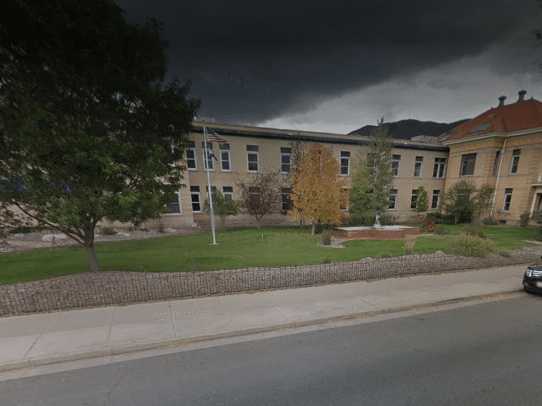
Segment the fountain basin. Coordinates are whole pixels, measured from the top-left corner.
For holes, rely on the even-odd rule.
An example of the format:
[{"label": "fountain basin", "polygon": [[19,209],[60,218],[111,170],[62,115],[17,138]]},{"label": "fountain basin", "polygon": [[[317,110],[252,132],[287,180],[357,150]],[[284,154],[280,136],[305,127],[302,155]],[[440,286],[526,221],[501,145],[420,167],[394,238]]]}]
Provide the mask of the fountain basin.
[{"label": "fountain basin", "polygon": [[398,225],[388,225],[379,227],[365,226],[341,227],[335,227],[334,235],[338,238],[356,240],[398,240],[403,239],[407,236],[420,234],[420,229],[417,227]]}]

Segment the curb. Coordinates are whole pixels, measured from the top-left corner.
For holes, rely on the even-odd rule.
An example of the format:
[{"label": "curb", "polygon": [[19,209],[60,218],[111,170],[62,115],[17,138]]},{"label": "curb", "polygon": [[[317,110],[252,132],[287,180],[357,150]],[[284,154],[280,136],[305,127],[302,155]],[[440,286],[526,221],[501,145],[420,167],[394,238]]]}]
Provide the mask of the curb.
[{"label": "curb", "polygon": [[435,302],[425,303],[343,315],[281,324],[266,327],[249,329],[217,334],[169,340],[157,342],[127,345],[105,349],[45,358],[29,359],[12,363],[0,364],[0,373],[28,368],[32,368],[88,359],[122,355],[152,350],[172,348],[210,341],[248,336],[260,334],[328,324],[328,323],[364,319],[384,315],[444,306],[462,303],[474,302],[482,300],[514,298],[523,289],[515,289],[495,293],[449,299]]}]

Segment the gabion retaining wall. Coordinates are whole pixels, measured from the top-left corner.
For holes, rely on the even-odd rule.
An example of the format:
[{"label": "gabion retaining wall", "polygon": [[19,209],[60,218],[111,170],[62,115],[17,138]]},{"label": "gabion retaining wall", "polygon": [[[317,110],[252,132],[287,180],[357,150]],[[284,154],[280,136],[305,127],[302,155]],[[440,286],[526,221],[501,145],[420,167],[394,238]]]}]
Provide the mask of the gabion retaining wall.
[{"label": "gabion retaining wall", "polygon": [[481,258],[452,256],[440,252],[424,255],[412,255],[383,258],[366,258],[359,261],[288,267],[252,268],[219,271],[166,273],[138,272],[119,272],[85,273],[31,282],[6,285],[0,285],[0,316],[8,316],[39,312],[48,312],[68,309],[192,297],[229,294],[249,291],[291,288],[315,285],[386,278],[407,275],[435,273],[533,262],[540,258],[540,249],[523,249],[507,257],[495,255]]}]

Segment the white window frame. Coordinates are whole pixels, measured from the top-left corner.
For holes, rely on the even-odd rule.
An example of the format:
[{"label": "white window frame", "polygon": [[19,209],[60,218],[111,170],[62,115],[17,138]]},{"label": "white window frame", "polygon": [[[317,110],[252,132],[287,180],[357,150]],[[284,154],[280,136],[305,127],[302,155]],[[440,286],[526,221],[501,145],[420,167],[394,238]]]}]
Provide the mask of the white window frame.
[{"label": "white window frame", "polygon": [[[504,192],[503,209],[504,212],[510,212],[512,203],[513,192],[513,188],[505,188]],[[507,203],[507,198],[509,198],[508,201]],[[507,209],[507,205],[508,203],[508,207]]]},{"label": "white window frame", "polygon": [[[230,149],[231,147],[229,143],[227,144],[221,144],[219,145],[220,163],[220,170],[223,172],[231,172],[232,170],[231,154]],[[229,168],[230,169],[224,169],[223,166],[223,162],[226,162],[223,158],[223,153],[226,153],[228,158],[227,160]],[[228,145],[228,148],[222,148],[223,145]]]},{"label": "white window frame", "polygon": [[[351,168],[351,152],[346,150],[341,150],[339,154],[339,172],[340,176],[350,176]],[[346,159],[348,163],[347,166],[347,173],[343,175],[343,169],[342,160]],[[343,153],[345,154],[343,157]]]},{"label": "white window frame", "polygon": [[182,204],[181,199],[180,191],[176,191],[174,192],[177,197],[178,204],[179,208],[179,211],[177,212],[167,212],[163,213],[163,215],[168,216],[178,216],[183,214]]},{"label": "white window frame", "polygon": [[[424,157],[422,156],[416,156],[415,158],[414,177],[423,177],[423,165]],[[418,171],[419,169],[419,173]]]},{"label": "white window frame", "polygon": [[[445,157],[435,157],[433,169],[433,178],[436,179],[441,179],[445,178],[446,174],[447,160]],[[436,169],[436,175],[435,172],[435,167]]]},{"label": "white window frame", "polygon": [[284,215],[285,214],[287,213],[289,209],[285,209],[284,206],[286,202],[289,203],[290,208],[293,206],[291,198],[292,191],[291,188],[281,188],[280,192],[281,196],[281,211]]},{"label": "white window frame", "polygon": [[[519,170],[519,165],[521,154],[521,149],[517,148],[519,149],[514,149],[512,152],[512,157],[511,157],[509,174],[512,175],[517,175]],[[513,171],[515,161],[517,161],[516,164],[516,169],[517,170]]]},{"label": "white window frame", "polygon": [[[247,171],[250,173],[258,173],[260,170],[260,165],[259,146],[257,145],[251,144],[247,144],[247,146],[245,147],[252,146],[256,146],[258,150],[256,151],[249,151],[247,148],[246,151],[247,167]],[[251,170],[249,166],[250,164],[249,156],[253,154],[253,155],[256,155],[256,161],[257,169],[255,170]]]},{"label": "white window frame", "polygon": [[[291,158],[292,154],[291,147],[280,147],[280,160],[279,165],[280,169],[280,173],[286,175],[290,173],[291,169]],[[288,171],[283,171],[283,161],[282,163],[283,156],[288,156]],[[289,152],[284,152],[284,149],[289,149]]]},{"label": "white window frame", "polygon": [[[222,189],[222,193],[224,197],[225,200],[229,200],[227,199],[233,200],[233,195],[234,191],[233,190],[233,186],[223,186]],[[224,189],[229,188],[231,189],[231,191],[227,191]],[[227,197],[228,196],[230,197]]]},{"label": "white window frame", "polygon": [[[196,144],[192,142],[187,148],[186,151],[185,156],[187,164],[187,170],[192,171],[196,171],[198,167],[197,160],[197,153]],[[193,155],[194,168],[190,168],[188,165],[188,160],[189,162],[188,155],[188,151],[190,151],[194,154]]]},{"label": "white window frame", "polygon": [[[201,213],[202,211],[201,191],[201,189],[199,186],[193,185],[194,186],[190,186],[190,192],[191,202],[192,212],[195,213]],[[198,196],[198,203],[200,207],[200,210],[194,210],[193,205],[194,205],[193,196],[196,195]],[[197,191],[193,191],[192,189],[193,187],[197,187],[198,189]]]},{"label": "white window frame", "polygon": [[[398,208],[398,194],[399,196],[398,189],[391,188],[393,189],[390,189],[389,197],[388,198],[388,210],[397,210]],[[393,195],[394,197],[394,207],[389,207],[390,206],[389,204]],[[394,193],[391,192],[394,191]]]},{"label": "white window frame", "polygon": [[[399,154],[392,154],[391,165],[392,176],[394,177],[398,177],[400,173],[400,169],[401,155]],[[394,163],[397,163],[397,173],[394,173]]]},{"label": "white window frame", "polygon": [[[418,189],[412,189],[410,203],[410,209],[412,210],[416,210],[417,208],[418,197],[419,199]],[[415,205],[413,208],[412,206],[414,197],[416,197]]]},{"label": "white window frame", "polygon": [[[476,170],[476,162],[478,157],[478,153],[464,153],[466,154],[462,154],[460,158],[459,177],[464,177],[475,176]],[[463,174],[464,168],[464,160],[467,156],[471,157],[474,156],[473,162],[472,173],[470,174]]]},{"label": "white window frame", "polygon": [[[431,209],[438,209],[438,208],[440,204],[441,194],[441,190],[439,189],[433,189],[432,195],[431,198]],[[435,196],[437,196],[437,198],[436,205],[433,204]],[[438,193],[435,193],[436,192]]]}]

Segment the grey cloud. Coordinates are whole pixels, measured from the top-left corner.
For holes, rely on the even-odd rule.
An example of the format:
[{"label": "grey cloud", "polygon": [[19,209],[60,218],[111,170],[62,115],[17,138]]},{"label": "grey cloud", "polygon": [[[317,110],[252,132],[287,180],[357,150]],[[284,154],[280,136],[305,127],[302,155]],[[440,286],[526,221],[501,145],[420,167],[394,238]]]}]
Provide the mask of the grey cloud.
[{"label": "grey cloud", "polygon": [[[526,54],[518,53],[513,43],[528,37],[532,31],[533,20],[539,11],[535,0],[377,1],[316,0],[288,1],[234,1],[207,0],[202,2],[125,0],[120,2],[130,19],[140,21],[147,17],[156,17],[164,22],[165,35],[169,43],[169,73],[182,80],[191,79],[193,86],[193,93],[202,99],[202,113],[223,121],[257,123],[286,115],[299,114],[312,110],[325,101],[343,94],[399,78],[412,76],[415,72],[481,54],[492,48],[501,49],[493,57],[493,62],[498,61],[499,69],[535,69],[516,62]],[[440,86],[454,86],[443,79]]]}]

